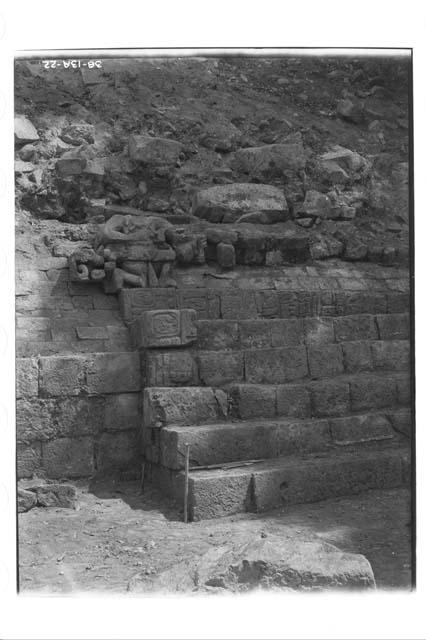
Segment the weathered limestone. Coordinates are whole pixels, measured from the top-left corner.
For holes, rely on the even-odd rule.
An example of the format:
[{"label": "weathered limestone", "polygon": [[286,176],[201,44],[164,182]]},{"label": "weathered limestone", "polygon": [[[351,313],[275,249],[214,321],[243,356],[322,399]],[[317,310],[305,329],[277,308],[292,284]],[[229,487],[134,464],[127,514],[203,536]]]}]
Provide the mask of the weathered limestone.
[{"label": "weathered limestone", "polygon": [[[389,488],[400,486],[406,482],[406,469],[409,464],[409,456],[407,452],[393,447],[382,449],[375,448],[368,451],[352,450],[339,453],[306,455],[302,458],[291,456],[274,461],[255,463],[237,468],[192,472],[190,479],[190,515],[193,520],[198,520],[223,516],[249,510],[264,511],[278,506],[323,500],[331,497],[347,495],[371,489]],[[336,476],[340,480],[336,484]]]},{"label": "weathered limestone", "polygon": [[39,140],[39,136],[36,129],[32,123],[23,115],[19,115],[14,117],[14,122],[15,142],[22,145],[28,143],[35,142]]},{"label": "weathered limestone", "polygon": [[325,543],[316,537],[308,537],[299,533],[295,536],[294,530],[290,529],[279,536],[270,533],[266,536],[250,537],[239,535],[227,544],[214,547],[191,561],[180,562],[152,577],[140,574],[133,578],[129,586],[129,591],[138,593],[155,592],[167,593],[204,591],[209,592],[246,593],[253,590],[272,589],[289,592],[305,592],[329,589],[351,589],[362,590],[375,588],[375,580],[370,564],[363,555],[343,553],[332,545]]},{"label": "weathered limestone", "polygon": [[288,170],[298,171],[304,168],[306,163],[306,156],[300,134],[293,134],[282,143],[267,145],[256,147],[241,149],[234,153],[231,165],[234,169],[243,173],[247,174],[252,178],[265,179],[271,172],[279,175]]},{"label": "weathered limestone", "polygon": [[145,428],[160,428],[168,424],[183,425],[210,423],[226,418],[227,412],[227,401],[226,394],[222,391],[207,387],[157,388],[152,387],[144,390],[143,397],[143,419]]},{"label": "weathered limestone", "polygon": [[166,427],[161,430],[160,441],[162,465],[171,469],[182,469],[184,465],[183,453],[185,448],[185,443],[190,444],[191,464],[197,466],[220,464],[230,462],[258,459],[274,458],[298,452],[310,452],[323,449],[330,441],[329,427],[326,420],[314,421],[257,421],[204,425],[196,428],[190,427]]},{"label": "weathered limestone", "polygon": [[179,142],[165,138],[158,138],[144,135],[132,135],[129,139],[128,147],[131,160],[143,164],[150,166],[154,166],[175,165],[179,159],[183,149],[183,145]]},{"label": "weathered limestone", "polygon": [[171,310],[156,310],[143,312],[138,320],[133,323],[132,327],[133,341],[135,346],[139,348],[168,347],[177,347],[186,346],[193,343],[196,339],[197,333],[195,322],[197,315],[195,311],[191,309]]},{"label": "weathered limestone", "polygon": [[192,206],[192,214],[215,223],[229,223],[237,221],[244,214],[256,212],[274,213],[282,222],[289,218],[288,206],[283,192],[279,189],[269,185],[245,183],[234,183],[236,184],[211,187],[200,191],[194,195]]}]

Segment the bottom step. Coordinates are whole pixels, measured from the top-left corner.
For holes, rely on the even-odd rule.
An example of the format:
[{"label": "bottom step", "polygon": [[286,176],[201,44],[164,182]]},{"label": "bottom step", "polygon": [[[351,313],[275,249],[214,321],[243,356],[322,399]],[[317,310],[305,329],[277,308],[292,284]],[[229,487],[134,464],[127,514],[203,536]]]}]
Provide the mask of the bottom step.
[{"label": "bottom step", "polygon": [[[191,471],[189,479],[189,516],[191,520],[198,520],[219,517],[249,511],[259,512],[285,505],[315,502],[335,497],[350,495],[373,489],[394,488],[410,483],[410,448],[399,445],[377,446],[347,448],[344,452],[326,452],[301,456],[290,456],[262,462],[254,462],[238,467]],[[154,471],[154,480],[159,480],[166,490],[180,500],[183,496],[183,473],[170,471],[157,467]]]}]

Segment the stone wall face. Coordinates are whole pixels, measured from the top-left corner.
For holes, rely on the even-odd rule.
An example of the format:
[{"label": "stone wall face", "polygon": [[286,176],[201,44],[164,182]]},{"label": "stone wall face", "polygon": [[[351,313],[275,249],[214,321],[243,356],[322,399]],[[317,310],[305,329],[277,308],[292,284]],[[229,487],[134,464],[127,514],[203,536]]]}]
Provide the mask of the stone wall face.
[{"label": "stone wall face", "polygon": [[31,260],[18,255],[16,265],[16,422],[18,478],[30,477],[34,474],[43,473],[52,478],[69,478],[86,477],[108,470],[130,469],[136,465],[140,449],[138,438],[140,417],[140,376],[139,355],[131,350],[129,332],[121,317],[116,296],[106,296],[98,286],[68,282],[68,258],[34,256]]}]

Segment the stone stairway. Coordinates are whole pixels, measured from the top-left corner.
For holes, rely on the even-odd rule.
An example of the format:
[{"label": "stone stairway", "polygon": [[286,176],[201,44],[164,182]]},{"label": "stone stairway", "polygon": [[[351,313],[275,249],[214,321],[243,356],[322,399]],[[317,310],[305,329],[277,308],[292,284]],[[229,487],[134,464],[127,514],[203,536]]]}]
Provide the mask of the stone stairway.
[{"label": "stone stairway", "polygon": [[232,290],[207,288],[165,289],[124,289],[120,295],[121,310],[130,328],[134,346],[140,350],[143,387],[143,440],[148,478],[180,501],[183,496],[184,445],[190,444],[189,512],[192,520],[227,515],[244,511],[260,511],[285,504],[315,501],[335,496],[347,495],[370,489],[401,486],[410,480],[411,413],[409,319],[406,294],[394,292],[322,291],[284,291],[259,289]]}]

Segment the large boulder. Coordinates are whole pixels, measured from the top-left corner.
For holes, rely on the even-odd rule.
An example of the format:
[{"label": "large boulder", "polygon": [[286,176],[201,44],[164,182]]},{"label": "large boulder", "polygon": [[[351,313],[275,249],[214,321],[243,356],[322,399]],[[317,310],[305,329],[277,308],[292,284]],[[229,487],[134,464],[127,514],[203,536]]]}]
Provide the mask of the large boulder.
[{"label": "large boulder", "polygon": [[165,138],[154,137],[141,135],[132,135],[129,140],[128,147],[130,159],[134,161],[145,165],[154,166],[162,166],[175,165],[179,160],[184,146],[179,142]]},{"label": "large boulder", "polygon": [[231,161],[231,165],[234,170],[250,176],[250,177],[262,180],[271,175],[281,175],[288,170],[293,171],[297,171],[303,169],[306,164],[306,154],[303,145],[302,138],[300,134],[293,134],[280,143],[242,149],[235,152]]},{"label": "large boulder", "polygon": [[[290,216],[286,199],[282,191],[274,186],[261,184],[237,183],[236,184],[215,186],[200,191],[194,195],[192,205],[192,214],[199,217],[215,223],[229,223],[237,221],[245,214],[267,214],[268,221],[279,222],[286,221]],[[251,220],[256,222],[261,220]]]},{"label": "large boulder", "polygon": [[154,577],[136,575],[129,583],[128,590],[135,592],[176,592],[203,591],[222,593],[226,591],[237,593],[255,590],[314,591],[333,589],[375,589],[375,582],[371,565],[363,555],[343,552],[333,545],[327,543],[312,535],[300,534],[290,530],[282,535],[269,534],[239,535],[227,544],[211,548],[200,557],[181,562],[158,574]]},{"label": "large boulder", "polygon": [[39,136],[36,129],[32,123],[23,115],[19,115],[14,118],[14,123],[15,143],[22,145],[28,143],[35,142],[39,140]]}]

